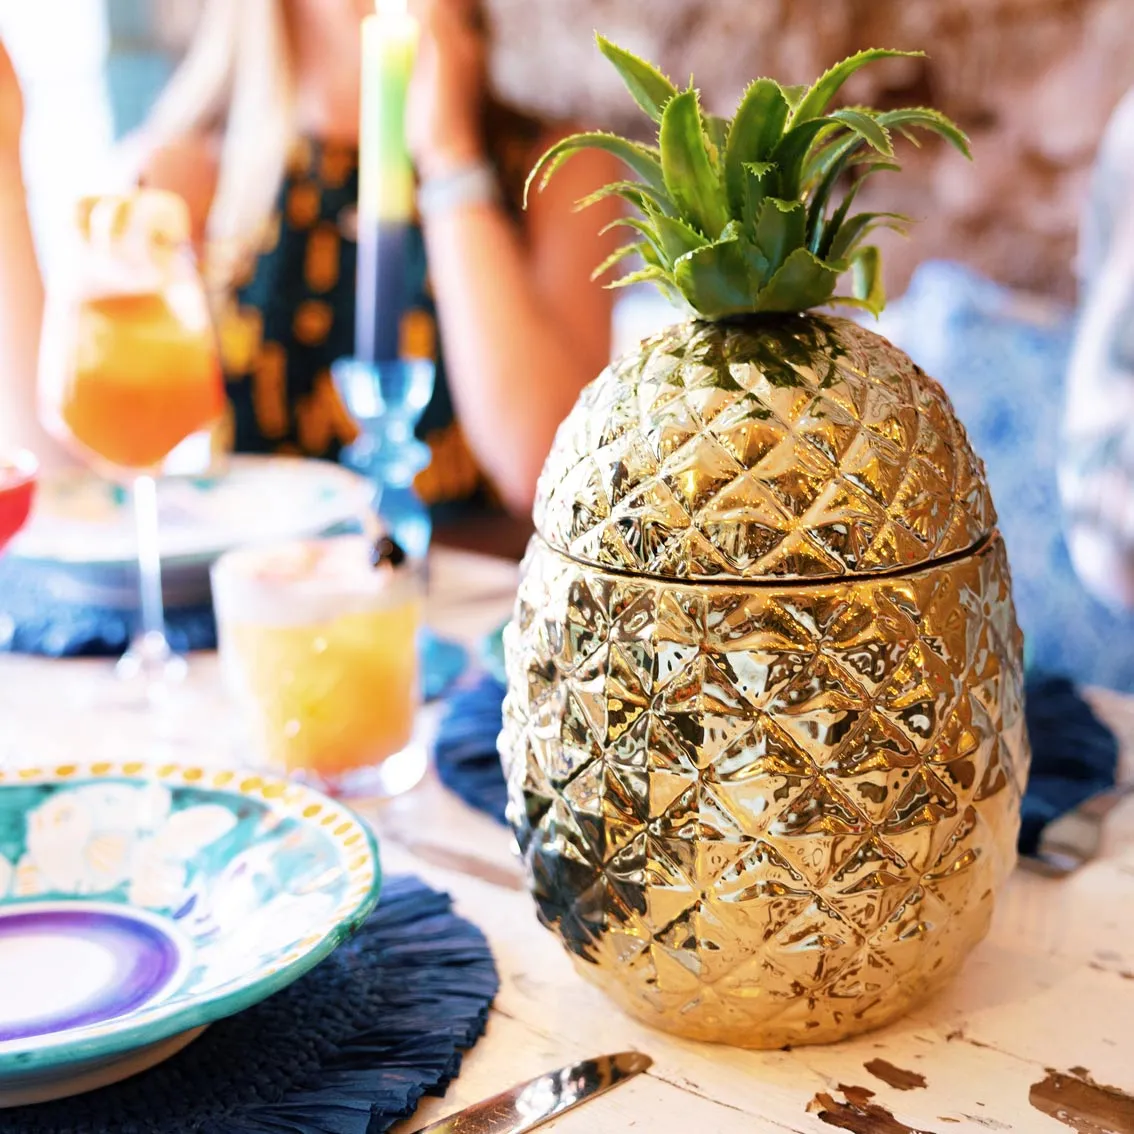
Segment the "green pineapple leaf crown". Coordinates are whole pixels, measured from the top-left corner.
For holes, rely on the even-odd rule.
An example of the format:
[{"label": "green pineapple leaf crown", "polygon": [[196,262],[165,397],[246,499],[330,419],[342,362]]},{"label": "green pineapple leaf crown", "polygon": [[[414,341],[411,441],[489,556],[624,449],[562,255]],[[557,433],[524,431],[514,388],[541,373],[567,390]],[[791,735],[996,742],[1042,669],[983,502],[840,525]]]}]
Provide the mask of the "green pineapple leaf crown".
[{"label": "green pineapple leaf crown", "polygon": [[[612,282],[610,288],[651,280],[671,298],[684,300],[701,319],[717,320],[754,313],[797,312],[832,303],[848,304],[878,314],[884,305],[879,249],[865,240],[883,226],[901,231],[911,218],[896,213],[850,212],[858,191],[870,174],[899,168],[892,145],[895,132],[917,145],[916,129],[938,134],[970,158],[967,136],[946,116],[931,108],[918,107],[881,111],[861,106],[828,109],[846,80],[864,65],[884,58],[924,54],[878,49],[862,51],[833,66],[809,87],[789,87],[764,77],[748,86],[731,121],[704,113],[694,86],[679,91],[659,70],[599,35],[597,45],[619,73],[638,106],[658,125],[657,145],[641,144],[611,133],[586,132],[562,139],[544,154],[528,177],[527,190],[537,181],[541,190],[564,162],[582,149],[597,148],[617,156],[637,177],[612,183],[577,203],[580,209],[612,196],[633,205],[639,216],[620,218],[608,226],[634,229],[637,237],[614,252],[594,273],[596,280],[627,257],[637,255],[645,265]],[[846,272],[851,274],[851,294],[836,294],[837,283]]]}]

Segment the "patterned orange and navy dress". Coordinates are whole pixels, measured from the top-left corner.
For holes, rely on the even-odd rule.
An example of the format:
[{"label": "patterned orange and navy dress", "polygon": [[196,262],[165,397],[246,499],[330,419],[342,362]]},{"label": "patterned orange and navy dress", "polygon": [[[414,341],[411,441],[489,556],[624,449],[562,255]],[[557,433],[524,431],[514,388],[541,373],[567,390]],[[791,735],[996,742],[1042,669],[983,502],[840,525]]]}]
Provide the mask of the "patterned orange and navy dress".
[{"label": "patterned orange and navy dress", "polygon": [[[300,454],[335,460],[356,435],[355,426],[336,394],[329,371],[333,362],[353,354],[355,326],[355,278],[357,249],[354,232],[358,187],[357,150],[341,145],[306,141],[296,148],[287,170],[266,240],[221,311],[218,321],[231,415],[232,445],[236,452]],[[457,422],[438,345],[435,310],[427,278],[424,243],[419,227],[414,228],[410,243],[413,299],[400,332],[404,351],[415,357],[433,356],[437,364],[435,391],[418,427],[418,436],[428,444],[432,460],[414,484],[422,498],[433,507],[460,502],[489,504],[496,498],[477,465]],[[529,129],[509,129],[502,157],[497,160],[506,199],[514,201],[536,139],[534,123]]]}]

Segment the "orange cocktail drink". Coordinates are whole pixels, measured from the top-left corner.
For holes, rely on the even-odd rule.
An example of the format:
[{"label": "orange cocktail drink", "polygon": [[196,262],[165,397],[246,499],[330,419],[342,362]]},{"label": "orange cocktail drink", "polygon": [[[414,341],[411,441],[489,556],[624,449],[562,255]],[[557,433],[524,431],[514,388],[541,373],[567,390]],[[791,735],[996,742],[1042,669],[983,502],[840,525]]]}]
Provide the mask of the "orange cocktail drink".
[{"label": "orange cocktail drink", "polygon": [[157,483],[161,465],[182,442],[208,428],[224,411],[224,386],[206,292],[191,247],[188,209],[180,198],[166,191],[143,189],[128,194],[91,197],[80,202],[74,252],[68,269],[48,292],[39,363],[39,395],[43,423],[103,475],[132,487],[138,536],[139,586],[139,629],[118,670],[146,700],[164,699],[166,687],[184,673],[184,662],[173,655],[165,635],[161,585]]},{"label": "orange cocktail drink", "polygon": [[109,294],[82,300],[77,315],[79,326],[73,367],[61,392],[58,415],[75,442],[118,469],[146,469],[158,465],[186,438],[212,424],[223,412],[223,393],[211,328],[203,302],[174,305],[177,296],[163,293]]},{"label": "orange cocktail drink", "polygon": [[188,217],[183,203],[171,194],[146,189],[129,195],[89,198],[80,204],[78,274],[60,297],[49,296],[48,321],[55,333],[45,339],[41,375],[41,400],[48,425],[113,476],[154,470],[183,440],[213,424],[223,413],[224,395],[218,352],[206,297],[188,246]]}]

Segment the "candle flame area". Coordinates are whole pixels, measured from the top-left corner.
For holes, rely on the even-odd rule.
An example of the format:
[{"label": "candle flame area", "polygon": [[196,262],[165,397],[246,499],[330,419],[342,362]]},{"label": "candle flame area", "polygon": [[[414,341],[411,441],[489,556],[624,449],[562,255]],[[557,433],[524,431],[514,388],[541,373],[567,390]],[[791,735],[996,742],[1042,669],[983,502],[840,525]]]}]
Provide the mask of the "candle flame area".
[{"label": "candle flame area", "polygon": [[375,0],[375,6],[376,12],[379,16],[388,17],[393,17],[404,16],[408,14],[408,0]]}]

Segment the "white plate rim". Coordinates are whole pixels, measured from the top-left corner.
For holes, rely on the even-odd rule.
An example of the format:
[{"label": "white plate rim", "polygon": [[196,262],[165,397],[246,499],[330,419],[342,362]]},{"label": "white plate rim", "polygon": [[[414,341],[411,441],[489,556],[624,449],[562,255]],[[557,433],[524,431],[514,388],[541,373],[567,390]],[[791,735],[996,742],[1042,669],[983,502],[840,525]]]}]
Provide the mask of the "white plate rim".
[{"label": "white plate rim", "polygon": [[[274,532],[266,538],[273,540],[316,536],[341,524],[364,519],[369,509],[374,487],[365,478],[338,464],[299,457],[268,455],[240,455],[229,458],[228,468],[238,473],[263,472],[274,467],[287,470],[293,475],[318,475],[328,482],[338,482],[342,504],[306,521],[299,518],[288,532]],[[7,557],[25,564],[54,565],[73,568],[107,569],[133,567],[135,558],[116,551],[101,554],[88,546],[64,547],[45,536],[38,536],[30,523],[28,528],[13,539],[6,550]],[[206,565],[237,544],[227,540],[217,539],[212,542],[205,541],[191,551],[163,552],[162,563],[174,566]],[[203,477],[177,477],[178,480],[208,479]],[[39,492],[46,490],[42,479]],[[216,479],[223,479],[223,471]]]}]

